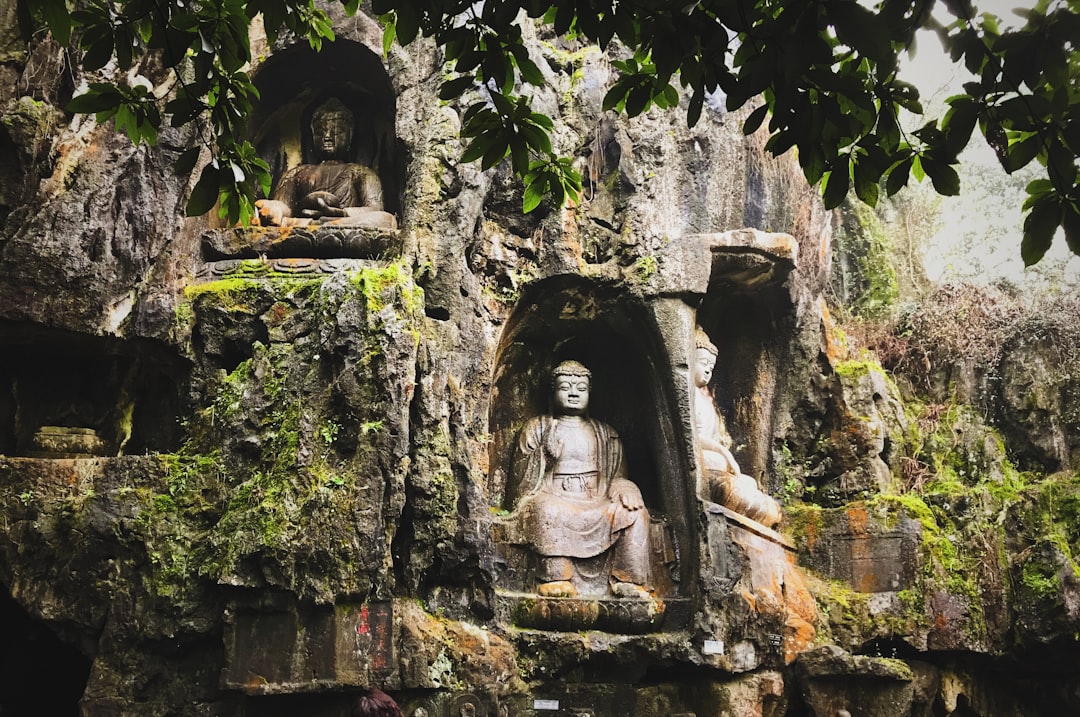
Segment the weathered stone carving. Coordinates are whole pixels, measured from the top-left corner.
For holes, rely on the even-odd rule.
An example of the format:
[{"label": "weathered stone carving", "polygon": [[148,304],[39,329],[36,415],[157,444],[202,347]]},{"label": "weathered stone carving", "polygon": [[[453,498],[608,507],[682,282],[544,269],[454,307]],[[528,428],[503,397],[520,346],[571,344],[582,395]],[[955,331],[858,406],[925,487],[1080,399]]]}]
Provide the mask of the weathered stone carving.
[{"label": "weathered stone carving", "polygon": [[572,597],[582,594],[648,598],[650,589],[649,562],[649,517],[638,486],[627,478],[620,439],[610,426],[586,416],[592,375],[586,367],[575,361],[564,361],[551,372],[556,415],[542,415],[530,419],[519,434],[513,465],[512,486],[516,523],[520,536],[541,558],[538,593],[546,597]]},{"label": "weathered stone carving", "polygon": [[740,468],[730,449],[732,439],[728,432],[723,418],[718,412],[709,386],[718,351],[702,328],[696,327],[695,332],[695,357],[692,369],[695,388],[694,399],[694,414],[696,438],[702,475],[702,485],[699,490],[700,498],[721,504],[770,528],[781,520],[782,515],[778,501],[760,490],[754,478],[741,472]]},{"label": "weathered stone carving", "polygon": [[354,118],[348,108],[338,98],[330,98],[319,106],[312,115],[310,129],[315,162],[302,164],[285,172],[278,181],[270,199],[256,201],[260,224],[279,226],[298,226],[330,220],[342,225],[396,229],[396,217],[384,211],[382,186],[378,174],[368,166],[348,161],[355,125]]}]

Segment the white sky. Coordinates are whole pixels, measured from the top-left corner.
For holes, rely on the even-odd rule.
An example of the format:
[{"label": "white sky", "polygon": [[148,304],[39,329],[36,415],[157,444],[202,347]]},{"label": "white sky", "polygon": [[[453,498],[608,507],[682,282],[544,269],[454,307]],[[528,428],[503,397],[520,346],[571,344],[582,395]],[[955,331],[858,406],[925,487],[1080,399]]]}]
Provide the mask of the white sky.
[{"label": "white sky", "polygon": [[[1035,268],[1026,270],[1020,255],[1023,218],[1020,208],[1026,195],[1021,188],[1010,193],[995,181],[1007,177],[976,128],[969,147],[961,156],[961,196],[942,199],[938,230],[927,244],[924,260],[928,276],[934,281],[963,280],[987,283],[1003,278],[1011,280],[1020,287],[1041,291],[1049,285],[1080,285],[1080,257],[1071,254],[1059,232],[1049,252]],[[925,32],[919,37],[916,55],[901,71],[901,76],[919,87],[924,107],[929,113],[938,112],[945,98],[959,91],[968,76],[962,65],[952,65],[933,33]],[[1003,25],[1022,21],[1010,11],[1015,7],[1032,7],[1035,0],[974,0],[978,10],[992,12],[1000,17]],[[1045,170],[1034,161],[1027,169],[1032,179],[1045,175]]]}]

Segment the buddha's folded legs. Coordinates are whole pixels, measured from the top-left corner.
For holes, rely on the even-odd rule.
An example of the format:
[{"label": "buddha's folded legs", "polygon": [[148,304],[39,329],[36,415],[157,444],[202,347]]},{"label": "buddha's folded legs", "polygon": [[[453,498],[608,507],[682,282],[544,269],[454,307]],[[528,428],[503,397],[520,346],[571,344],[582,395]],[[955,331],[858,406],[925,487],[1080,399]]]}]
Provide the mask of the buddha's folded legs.
[{"label": "buddha's folded legs", "polygon": [[628,527],[621,531],[613,548],[614,554],[614,563],[612,569],[612,577],[615,581],[642,586],[650,585],[649,515],[646,509],[631,512],[635,519]]}]

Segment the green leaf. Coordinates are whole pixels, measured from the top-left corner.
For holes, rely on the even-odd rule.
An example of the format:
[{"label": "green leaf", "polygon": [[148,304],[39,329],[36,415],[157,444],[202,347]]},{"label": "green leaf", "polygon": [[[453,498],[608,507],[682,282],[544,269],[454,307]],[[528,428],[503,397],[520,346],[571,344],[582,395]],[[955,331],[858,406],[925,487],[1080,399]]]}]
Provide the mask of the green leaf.
[{"label": "green leaf", "polygon": [[492,167],[506,157],[510,150],[509,142],[505,136],[501,134],[493,138],[491,144],[484,153],[482,158],[481,165],[482,169],[486,170]]},{"label": "green leaf", "polygon": [[1074,202],[1071,202],[1062,204],[1061,211],[1061,223],[1064,230],[1065,239],[1070,251],[1074,254],[1080,255],[1080,207]]},{"label": "green leaf", "polygon": [[888,151],[894,151],[899,145],[901,136],[899,126],[891,104],[882,102],[879,111],[877,121],[877,133],[880,140],[879,145],[884,149]]},{"label": "green leaf", "polygon": [[850,181],[846,159],[841,156],[834,169],[826,175],[823,194],[823,199],[826,209],[833,209],[840,205],[847,194]]},{"label": "green leaf", "polygon": [[117,108],[122,100],[121,95],[114,86],[101,83],[95,83],[90,85],[87,92],[71,99],[65,107],[68,112],[83,114],[95,113]]},{"label": "green leaf", "polygon": [[661,98],[663,102],[662,107],[667,108],[678,106],[679,101],[679,97],[677,89],[670,84],[666,84],[664,87],[658,99],[658,102]]},{"label": "green leaf", "polygon": [[173,167],[174,173],[179,176],[185,176],[190,174],[194,167],[200,154],[201,148],[196,146],[184,151],[176,160]]},{"label": "green leaf", "polygon": [[922,163],[922,157],[916,154],[913,158],[911,170],[912,175],[916,180],[918,182],[922,182],[925,176],[925,172]]},{"label": "green leaf", "polygon": [[893,54],[888,24],[874,13],[853,0],[835,0],[827,4],[829,17],[836,29],[838,38],[845,44],[866,57],[883,62],[891,59]]},{"label": "green leaf", "polygon": [[951,156],[956,157],[968,144],[977,120],[979,108],[975,102],[966,96],[951,98],[950,108],[942,122],[942,128],[945,133],[945,141],[943,147]]},{"label": "green leaf", "polygon": [[37,6],[50,31],[61,47],[65,47],[69,44],[71,35],[71,17],[65,0],[37,0]]},{"label": "green leaf", "polygon": [[924,156],[922,160],[922,168],[930,178],[937,193],[946,196],[957,196],[960,191],[960,181],[959,176],[953,167],[946,163]]},{"label": "green leaf", "polygon": [[550,138],[546,132],[538,126],[524,122],[519,128],[522,136],[528,145],[538,153],[549,154],[553,151]]},{"label": "green leaf", "polygon": [[902,188],[907,185],[914,158],[909,157],[896,165],[889,171],[886,183],[886,191],[888,196],[892,197]]},{"label": "green leaf", "polygon": [[809,184],[814,185],[822,178],[826,168],[824,153],[821,148],[819,143],[815,142],[811,142],[799,147],[798,157],[805,176]]},{"label": "green leaf", "polygon": [[461,96],[466,90],[475,86],[475,81],[471,74],[445,81],[440,89],[439,96],[440,100],[447,101],[455,99]]},{"label": "green leaf", "polygon": [[1041,144],[1037,134],[1031,134],[1031,135],[1019,141],[1010,143],[1007,150],[1004,165],[1006,172],[1011,173],[1027,165],[1038,154]]},{"label": "green leaf", "polygon": [[543,86],[545,83],[543,75],[538,66],[526,55],[525,57],[514,57],[522,78],[526,82],[535,86]]},{"label": "green leaf", "polygon": [[690,100],[687,112],[687,124],[689,128],[693,128],[699,120],[702,112],[704,100],[704,89],[699,86],[694,92]]},{"label": "green leaf", "polygon": [[854,181],[856,194],[860,200],[872,207],[876,206],[879,196],[878,175],[866,161],[858,161],[854,164],[853,171]]},{"label": "green leaf", "polygon": [[512,163],[514,173],[520,176],[524,176],[528,172],[529,160],[528,148],[521,135],[514,135],[509,144]]},{"label": "green leaf", "polygon": [[396,14],[391,13],[380,16],[379,20],[383,22],[384,26],[382,38],[382,49],[384,57],[388,57],[390,50],[397,35],[397,31]]},{"label": "green leaf", "polygon": [[541,113],[533,112],[529,115],[528,119],[530,123],[549,131],[553,129],[554,124],[550,117]]},{"label": "green leaf", "polygon": [[214,205],[218,199],[221,183],[221,172],[212,165],[207,165],[203,170],[198,181],[195,186],[189,199],[186,211],[187,216],[201,216],[207,213]]},{"label": "green leaf", "polygon": [[749,135],[754,133],[761,125],[768,113],[769,108],[767,104],[763,104],[752,112],[743,123],[742,130],[744,135]]},{"label": "green leaf", "polygon": [[527,175],[525,181],[525,188],[523,196],[522,207],[523,213],[529,213],[539,206],[547,189],[547,180],[546,175],[541,178],[536,177],[532,175]]},{"label": "green leaf", "polygon": [[616,81],[612,87],[605,94],[602,104],[602,110],[607,111],[619,108],[622,103],[624,103],[629,87],[623,78]]},{"label": "green leaf", "polygon": [[634,117],[640,114],[647,109],[651,102],[651,88],[645,84],[641,84],[631,89],[627,96],[625,110],[628,117]]},{"label": "green leaf", "polygon": [[481,158],[494,143],[494,137],[487,135],[480,135],[473,139],[467,147],[460,160],[463,163],[469,163]]},{"label": "green leaf", "polygon": [[1021,244],[1021,253],[1025,266],[1032,266],[1042,259],[1051,244],[1055,232],[1059,224],[1059,205],[1051,196],[1044,196],[1038,200],[1024,221],[1024,234]]},{"label": "green leaf", "polygon": [[415,39],[419,31],[419,21],[412,7],[409,3],[400,3],[396,10],[396,23],[395,25],[397,41],[403,46],[407,45]]},{"label": "green leaf", "polygon": [[106,65],[112,56],[114,47],[112,34],[108,34],[87,47],[83,59],[82,65],[85,70],[95,70],[100,69]]}]

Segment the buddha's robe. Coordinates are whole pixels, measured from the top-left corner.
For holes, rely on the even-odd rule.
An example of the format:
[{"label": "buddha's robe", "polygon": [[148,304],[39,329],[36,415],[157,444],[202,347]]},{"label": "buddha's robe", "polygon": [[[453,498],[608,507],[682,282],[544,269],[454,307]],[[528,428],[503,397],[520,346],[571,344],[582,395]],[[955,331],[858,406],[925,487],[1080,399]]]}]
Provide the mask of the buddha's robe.
[{"label": "buddha's robe", "polygon": [[612,575],[618,580],[644,585],[648,580],[648,513],[646,509],[628,510],[616,496],[630,493],[640,496],[638,487],[625,476],[621,440],[612,428],[595,419],[586,419],[579,425],[592,435],[585,438],[596,442],[596,470],[572,474],[555,474],[552,458],[545,451],[548,435],[557,429],[559,418],[551,416],[539,416],[529,420],[518,437],[510,495],[514,500],[521,539],[543,557],[594,558],[615,546]]}]

